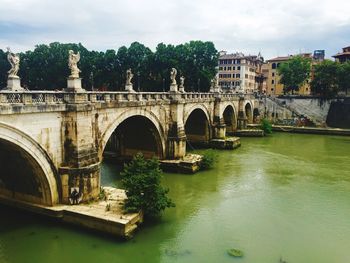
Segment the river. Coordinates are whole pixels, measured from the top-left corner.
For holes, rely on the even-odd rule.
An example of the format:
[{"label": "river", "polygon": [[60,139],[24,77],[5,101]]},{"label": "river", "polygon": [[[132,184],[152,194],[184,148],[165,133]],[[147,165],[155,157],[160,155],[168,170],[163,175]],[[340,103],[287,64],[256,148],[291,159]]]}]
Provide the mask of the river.
[{"label": "river", "polygon": [[[162,183],[170,189],[170,196],[176,204],[176,208],[167,209],[161,221],[141,227],[133,239],[125,242],[106,236],[62,224],[33,215],[0,206],[0,263],[52,262],[74,262],[220,262],[278,263],[281,258],[289,263],[335,263],[350,262],[350,137],[305,135],[276,133],[266,138],[241,138],[242,147],[234,151],[217,151],[218,161],[213,169],[193,175],[165,174]],[[115,165],[104,163],[102,173],[102,184],[118,186],[120,179]],[[239,248],[245,253],[242,259],[231,258],[227,253],[228,248]]]}]

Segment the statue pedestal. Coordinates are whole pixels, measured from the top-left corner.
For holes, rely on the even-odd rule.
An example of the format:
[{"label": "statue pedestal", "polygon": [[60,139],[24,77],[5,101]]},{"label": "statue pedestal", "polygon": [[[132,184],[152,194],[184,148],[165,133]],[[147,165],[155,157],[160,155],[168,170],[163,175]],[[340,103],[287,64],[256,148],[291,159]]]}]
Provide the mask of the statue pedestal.
[{"label": "statue pedestal", "polygon": [[86,90],[82,88],[81,79],[82,78],[75,78],[69,77],[67,80],[67,88],[64,90],[67,92],[86,92]]},{"label": "statue pedestal", "polygon": [[125,91],[131,92],[135,92],[134,88],[133,90],[133,85],[131,84],[126,84],[125,87]]},{"label": "statue pedestal", "polygon": [[171,84],[170,87],[170,92],[176,92],[177,94],[178,90],[178,85],[176,84]]},{"label": "statue pedestal", "polygon": [[20,82],[20,78],[17,76],[9,76],[7,82],[7,87],[2,90],[15,91],[24,91],[24,88],[22,88]]},{"label": "statue pedestal", "polygon": [[184,86],[181,86],[180,84],[179,89],[180,94],[181,93],[185,93],[185,91]]}]

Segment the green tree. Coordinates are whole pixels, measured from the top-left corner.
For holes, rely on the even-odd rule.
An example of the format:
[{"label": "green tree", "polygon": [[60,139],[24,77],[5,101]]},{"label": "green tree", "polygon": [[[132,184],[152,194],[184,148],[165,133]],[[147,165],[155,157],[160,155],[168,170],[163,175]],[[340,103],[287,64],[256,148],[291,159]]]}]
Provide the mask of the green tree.
[{"label": "green tree", "polygon": [[350,61],[348,61],[345,63],[339,64],[338,73],[339,89],[345,92],[347,96],[349,89],[350,91]]},{"label": "green tree", "polygon": [[284,85],[284,93],[292,92],[292,95],[296,91],[298,91],[303,84],[309,79],[311,68],[311,61],[309,58],[305,58],[301,56],[294,56],[287,61],[283,63],[281,63],[277,70],[277,71],[280,76],[280,83]]},{"label": "green tree", "polygon": [[8,73],[7,73],[10,68],[10,65],[7,60],[7,56],[6,52],[4,52],[1,48],[0,50],[0,89],[1,89],[7,86],[7,79]]},{"label": "green tree", "polygon": [[337,95],[339,88],[339,63],[328,60],[324,60],[323,62],[314,66],[314,76],[311,82],[311,89],[314,94],[322,96],[324,98],[331,98]]},{"label": "green tree", "polygon": [[166,196],[169,190],[162,187],[161,182],[162,173],[159,167],[159,161],[155,158],[147,161],[141,153],[137,153],[128,165],[125,165],[123,172],[121,174],[123,178],[122,183],[126,191],[127,198],[124,207],[127,212],[137,212],[141,209],[144,213],[145,217],[156,217],[160,216],[161,212],[167,208],[175,206],[171,199]]}]

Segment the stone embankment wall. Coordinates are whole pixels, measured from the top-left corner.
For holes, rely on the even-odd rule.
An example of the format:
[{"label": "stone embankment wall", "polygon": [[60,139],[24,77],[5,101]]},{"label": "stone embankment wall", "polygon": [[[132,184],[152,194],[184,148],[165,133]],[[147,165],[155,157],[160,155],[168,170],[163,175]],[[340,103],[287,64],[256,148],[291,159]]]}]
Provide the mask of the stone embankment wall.
[{"label": "stone embankment wall", "polygon": [[330,106],[329,112],[327,118],[327,125],[331,127],[350,129],[350,98],[346,98],[346,99],[335,101],[332,102]]},{"label": "stone embankment wall", "polygon": [[[309,122],[313,123],[318,126],[325,126],[328,114],[330,108],[331,102],[330,100],[325,101],[318,98],[290,97],[286,97],[272,98],[269,97],[260,99],[260,112],[263,113],[265,112],[265,104],[266,108],[267,117],[271,120],[275,122],[282,122],[288,120],[292,121],[295,118],[301,117],[306,118]],[[293,123],[287,123],[291,125]]]}]

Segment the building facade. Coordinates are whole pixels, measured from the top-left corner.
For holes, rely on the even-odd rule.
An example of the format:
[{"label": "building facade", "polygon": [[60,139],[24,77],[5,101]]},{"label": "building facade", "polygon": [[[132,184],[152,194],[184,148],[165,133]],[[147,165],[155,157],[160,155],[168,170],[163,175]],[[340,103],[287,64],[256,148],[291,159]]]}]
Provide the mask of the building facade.
[{"label": "building facade", "polygon": [[247,55],[247,56],[242,53],[227,54],[227,51],[221,51],[220,54],[218,64],[218,70],[219,84],[224,91],[228,91],[246,93],[250,93],[257,92],[259,88],[259,83],[256,78],[261,74],[261,67],[263,63],[263,58],[260,54],[256,55]]},{"label": "building facade", "polygon": [[344,47],[342,52],[338,53],[332,57],[336,58],[334,59],[337,61],[341,63],[346,63],[344,62],[350,61],[350,46],[346,47]]},{"label": "building facade", "polygon": [[[284,85],[280,83],[280,77],[277,70],[280,64],[286,62],[290,59],[295,56],[301,56],[305,58],[310,58],[312,62],[312,65],[322,62],[324,59],[325,54],[324,50],[316,50],[313,55],[310,53],[304,53],[296,55],[291,55],[282,57],[278,57],[271,59],[267,60],[267,65],[263,68],[267,67],[267,70],[266,93],[268,95],[276,96],[284,94]],[[304,85],[299,88],[299,90],[293,94],[300,95],[311,95],[311,89],[310,85],[311,79],[313,75],[311,71],[310,77]]]}]

